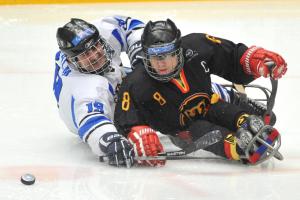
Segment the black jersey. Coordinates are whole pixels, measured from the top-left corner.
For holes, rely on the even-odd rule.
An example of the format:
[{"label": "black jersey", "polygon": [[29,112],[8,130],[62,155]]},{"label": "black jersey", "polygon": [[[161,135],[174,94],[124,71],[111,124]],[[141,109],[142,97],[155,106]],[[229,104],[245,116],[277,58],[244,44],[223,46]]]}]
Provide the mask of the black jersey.
[{"label": "black jersey", "polygon": [[[244,44],[235,44],[230,41],[199,33],[193,33],[182,38],[182,43],[184,59],[184,65],[178,77],[168,82],[160,82],[150,77],[147,73],[144,67],[137,67],[123,82],[120,88],[114,117],[116,126],[119,132],[126,136],[132,127],[138,125],[148,125],[154,129],[163,133],[173,135],[183,130],[189,130],[203,135],[207,131],[211,131],[215,128],[222,131],[224,137],[235,129],[235,124],[236,116],[244,111],[234,105],[220,101],[214,104],[211,104],[212,91],[210,74],[215,74],[232,82],[243,84],[247,84],[253,80],[253,77],[245,74],[240,63],[240,59],[247,48]],[[224,156],[223,144],[212,147],[211,151],[219,155]],[[210,123],[199,123],[202,120]],[[208,130],[203,130],[204,126]]]},{"label": "black jersey", "polygon": [[184,66],[178,78],[166,83],[160,82],[150,77],[147,73],[144,67],[139,67],[126,78],[122,84],[119,93],[119,97],[115,113],[115,121],[118,129],[126,135],[132,126],[144,124],[164,133],[170,134],[185,129],[193,121],[199,119],[206,119],[206,115],[210,107],[211,89],[211,81],[210,74],[215,74],[235,83],[247,84],[253,80],[253,77],[245,74],[239,61],[241,57],[247,48],[244,44],[235,44],[230,41],[199,33],[195,33],[182,37],[182,43],[184,58]]}]

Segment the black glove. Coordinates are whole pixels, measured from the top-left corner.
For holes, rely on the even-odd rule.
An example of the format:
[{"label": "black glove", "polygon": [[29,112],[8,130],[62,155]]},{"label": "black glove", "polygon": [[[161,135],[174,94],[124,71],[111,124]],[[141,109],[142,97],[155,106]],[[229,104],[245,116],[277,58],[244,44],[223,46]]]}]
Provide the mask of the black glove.
[{"label": "black glove", "polygon": [[113,165],[118,167],[121,166],[126,166],[127,168],[131,167],[134,163],[134,152],[132,146],[126,138],[116,132],[108,132],[101,137],[99,141],[99,146],[102,151],[107,155],[109,162],[108,160],[109,165]]},{"label": "black glove", "polygon": [[127,52],[130,62],[130,63],[132,67],[132,69],[135,69],[137,66],[142,65],[143,60],[142,57],[143,59],[143,54],[142,50],[141,41],[138,41],[136,42],[129,47]]}]

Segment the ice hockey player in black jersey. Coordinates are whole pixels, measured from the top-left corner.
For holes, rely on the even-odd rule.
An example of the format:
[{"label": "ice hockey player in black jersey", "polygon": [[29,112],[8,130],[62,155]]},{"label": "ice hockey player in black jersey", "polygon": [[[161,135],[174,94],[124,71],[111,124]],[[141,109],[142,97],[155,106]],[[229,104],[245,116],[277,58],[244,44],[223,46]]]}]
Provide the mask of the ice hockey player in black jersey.
[{"label": "ice hockey player in black jersey", "polygon": [[[125,80],[120,89],[114,119],[118,130],[133,144],[136,156],[155,156],[164,151],[156,132],[179,137],[183,133],[188,133],[191,140],[195,141],[202,136],[211,132],[217,132],[221,134],[222,140],[204,149],[226,158],[254,164],[264,159],[263,153],[266,151],[266,147],[255,142],[249,148],[249,141],[264,127],[264,123],[258,115],[252,115],[240,106],[220,100],[219,96],[212,92],[211,80],[210,75],[215,74],[237,84],[247,84],[259,77],[271,77],[275,79],[281,78],[287,70],[287,65],[283,58],[278,54],[256,46],[248,47],[241,43],[236,44],[231,41],[200,33],[194,33],[181,37],[180,31],[172,21],[168,19],[164,21],[148,22],[144,30],[142,37],[143,58],[142,67],[137,67]],[[264,133],[262,137],[271,147],[280,135],[276,129],[272,127]],[[155,166],[165,164],[165,160],[143,160],[139,164]],[[271,69],[269,63],[273,64]]]}]

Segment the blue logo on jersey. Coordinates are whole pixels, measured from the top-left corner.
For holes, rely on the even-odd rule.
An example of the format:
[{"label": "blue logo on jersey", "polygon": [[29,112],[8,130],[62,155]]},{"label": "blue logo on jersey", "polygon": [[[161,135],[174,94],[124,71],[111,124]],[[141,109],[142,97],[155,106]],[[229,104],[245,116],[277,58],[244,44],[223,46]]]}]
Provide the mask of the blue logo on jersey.
[{"label": "blue logo on jersey", "polygon": [[118,22],[119,27],[122,27],[125,31],[127,29],[126,25],[125,27],[126,23],[123,19],[115,17],[115,18]]},{"label": "blue logo on jersey", "polygon": [[72,70],[68,67],[67,67],[63,70],[62,75],[64,76],[68,76],[71,71]]},{"label": "blue logo on jersey", "polygon": [[129,29],[130,30],[141,24],[145,24],[144,23],[138,20],[134,19],[131,20],[128,30]]}]

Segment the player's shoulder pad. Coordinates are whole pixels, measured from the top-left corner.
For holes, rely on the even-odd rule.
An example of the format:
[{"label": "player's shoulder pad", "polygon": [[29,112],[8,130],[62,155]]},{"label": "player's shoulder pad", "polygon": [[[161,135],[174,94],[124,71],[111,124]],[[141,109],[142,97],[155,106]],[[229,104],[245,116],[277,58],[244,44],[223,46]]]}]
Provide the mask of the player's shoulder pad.
[{"label": "player's shoulder pad", "polygon": [[131,18],[133,17],[125,16],[116,15],[112,17],[114,18],[113,19],[117,21],[119,27],[123,29],[124,31],[128,31],[139,28],[143,28],[144,27],[144,23],[141,21],[137,19]]},{"label": "player's shoulder pad", "polygon": [[89,74],[77,73],[75,74],[74,72],[73,76],[76,81],[77,82],[83,85],[87,86],[91,86],[93,85],[98,87],[99,86],[103,87],[105,88],[109,82],[108,82],[107,78],[104,77],[99,75]]},{"label": "player's shoulder pad", "polygon": [[141,90],[141,88],[143,88],[142,90],[147,90],[147,88],[152,84],[149,84],[153,81],[152,79],[147,73],[143,66],[139,66],[132,71],[123,81],[121,85],[121,87],[122,87],[133,90]]},{"label": "player's shoulder pad", "polygon": [[145,79],[146,81],[149,77],[149,76],[146,71],[144,67],[145,66],[140,65],[136,67],[132,72],[127,75],[126,79],[131,82],[138,83],[144,82]]},{"label": "player's shoulder pad", "polygon": [[197,48],[195,47],[199,46],[199,44],[203,43],[204,39],[204,37],[202,33],[193,33],[186,35],[182,37],[182,47],[185,48]]},{"label": "player's shoulder pad", "polygon": [[182,37],[183,44],[184,43],[192,43],[190,44],[197,42],[197,41],[203,43],[217,44],[221,44],[222,42],[223,41],[219,38],[206,33],[192,33]]},{"label": "player's shoulder pad", "polygon": [[82,96],[86,95],[91,96],[96,96],[99,92],[99,90],[108,91],[110,86],[109,82],[105,77],[97,75],[90,74],[74,73],[68,78],[68,81],[64,84],[68,84],[68,86],[72,91],[72,93],[76,96]]},{"label": "player's shoulder pad", "polygon": [[209,35],[204,33],[192,33],[182,37],[182,47],[185,49],[190,49],[194,51],[199,53],[199,55],[206,57],[212,56],[211,55],[215,46],[218,45],[220,40]]}]

